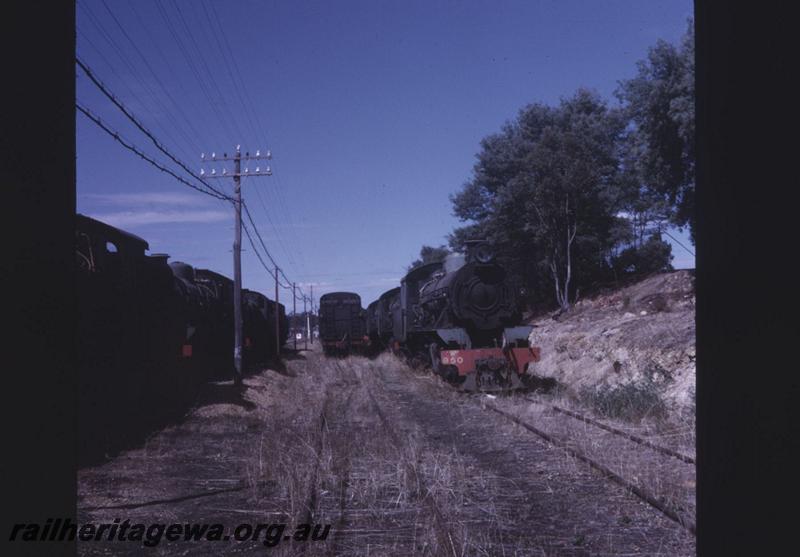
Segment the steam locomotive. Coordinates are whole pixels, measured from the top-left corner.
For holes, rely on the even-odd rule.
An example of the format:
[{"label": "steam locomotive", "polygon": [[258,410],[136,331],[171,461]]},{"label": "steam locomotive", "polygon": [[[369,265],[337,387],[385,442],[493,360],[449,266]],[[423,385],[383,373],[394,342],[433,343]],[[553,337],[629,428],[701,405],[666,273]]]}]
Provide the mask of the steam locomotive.
[{"label": "steam locomotive", "polygon": [[[76,330],[79,364],[79,424],[82,441],[90,445],[98,443],[92,436],[106,434],[111,430],[116,437],[122,425],[159,419],[190,402],[200,384],[212,379],[231,379],[233,371],[233,281],[225,276],[180,262],[168,263],[166,254],[145,255],[150,245],[141,238],[89,217],[76,215],[76,244],[78,320]],[[252,368],[280,354],[275,332],[275,311],[279,312],[279,344],[285,343],[289,330],[285,308],[257,292],[243,289],[243,369]]]},{"label": "steam locomotive", "polygon": [[528,338],[532,327],[517,325],[522,320],[516,301],[517,294],[503,267],[497,263],[489,245],[481,241],[469,241],[465,254],[451,254],[444,261],[426,264],[413,269],[402,279],[400,287],[387,291],[366,308],[367,333],[373,345],[390,348],[408,358],[412,365],[427,364],[441,377],[465,390],[495,391],[525,387],[527,366],[540,358],[540,348],[529,346]]}]

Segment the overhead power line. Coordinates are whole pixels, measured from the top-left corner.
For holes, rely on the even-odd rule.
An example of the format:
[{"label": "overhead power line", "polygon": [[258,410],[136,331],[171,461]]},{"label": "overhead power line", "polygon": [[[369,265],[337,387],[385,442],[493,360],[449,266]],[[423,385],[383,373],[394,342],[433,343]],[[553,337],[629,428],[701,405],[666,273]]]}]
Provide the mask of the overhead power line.
[{"label": "overhead power line", "polygon": [[[222,55],[223,62],[234,86],[234,91],[240,102],[245,113],[250,115],[245,121],[255,125],[256,134],[262,144],[268,144],[262,138],[265,129],[248,89],[247,84],[242,75],[237,59],[233,52],[222,24],[222,20],[215,7],[213,2],[207,3],[212,13],[207,10],[206,2],[202,0],[201,5],[205,14],[208,25]],[[286,243],[277,229],[273,224],[273,229],[284,254],[292,267],[305,273],[305,258],[301,242],[295,242],[290,235],[286,242],[291,242],[290,249],[286,249]],[[273,167],[276,184],[267,184],[271,187],[279,209],[276,213],[276,220],[279,215],[289,227],[293,227],[292,213],[288,210],[284,196],[284,189],[280,173]],[[273,219],[268,217],[271,225]],[[218,30],[214,31],[215,24]],[[264,211],[268,214],[265,206]]]},{"label": "overhead power line", "polygon": [[[181,144],[175,141],[172,134],[177,133],[187,145],[194,145],[192,137],[198,137],[197,133],[187,133],[176,117],[184,114],[181,105],[177,104],[157,75],[153,75],[164,95],[172,100],[174,106],[171,108],[165,104],[152,86],[151,82],[140,72],[138,66],[131,60],[122,47],[114,38],[120,36],[119,32],[113,33],[106,29],[99,16],[95,15],[85,2],[78,1],[76,5],[84,11],[89,21],[111,48],[102,50],[108,52],[116,52],[119,59],[127,68],[136,85],[146,92],[151,100],[159,107],[160,113],[164,115],[169,122],[169,127],[165,127],[157,120],[156,125],[160,127],[164,136],[172,141],[173,146],[181,148]],[[109,66],[112,72],[118,77],[119,81],[129,87],[125,78],[120,77],[113,68],[120,65],[116,63]],[[132,94],[132,98],[138,101],[143,107],[147,105],[139,100],[136,94]],[[80,27],[77,31],[86,39],[86,35],[80,32]],[[187,118],[184,123],[192,127]],[[191,152],[196,152],[198,148],[192,148]],[[105,61],[105,56],[100,55]],[[184,155],[188,154],[184,150]]]},{"label": "overhead power line", "polygon": [[[124,147],[155,167],[171,176],[183,184],[195,190],[215,198],[233,203],[234,199],[226,195],[208,191],[188,181],[143,152],[107,125],[97,116],[93,114],[90,110],[77,102],[75,107],[90,120]],[[265,253],[272,263],[274,268],[278,268],[279,274],[287,283],[291,282],[284,272],[280,269],[277,263],[269,252],[245,203],[242,202],[246,215]],[[273,274],[274,270],[270,268],[263,259],[252,237],[246,224],[242,223],[246,234],[254,252],[264,268],[268,273]],[[292,286],[278,281],[279,286],[287,290],[291,290]],[[305,298],[305,293],[301,290],[301,295]]]},{"label": "overhead power line", "polygon": [[245,211],[246,216],[249,221],[253,226],[257,236],[267,256],[272,263],[274,267],[278,267],[276,262],[268,250],[259,232],[258,232],[253,219],[251,215],[248,207],[246,203],[242,200],[242,205]]},{"label": "overhead power line", "polygon": [[665,230],[661,231],[665,234],[680,246],[694,257],[695,253],[684,245],[678,240],[668,232]]},{"label": "overhead power line", "polygon": [[[117,27],[130,44],[153,76],[156,82],[164,92],[167,97],[172,103],[188,125],[190,133],[189,142],[193,144],[192,137],[197,137],[198,133],[192,124],[191,120],[187,118],[182,109],[181,104],[176,101],[161,81],[157,74],[135,42],[128,33],[125,28],[108,5],[105,0],[102,0],[103,5],[110,16],[113,20]],[[181,129],[181,133],[186,139],[186,136]]]},{"label": "overhead power line", "polygon": [[[268,258],[272,262],[274,269],[278,270],[279,276],[283,276],[287,283],[291,283],[291,282],[269,252],[263,239],[260,234],[250,213],[246,203],[242,200],[242,205],[245,211],[245,215],[253,227],[256,235],[262,247]],[[290,284],[285,284],[278,280],[278,284],[283,288],[289,290],[292,288]],[[260,257],[263,267],[269,272],[274,274],[275,270],[270,270]],[[254,250],[258,250],[253,243],[251,238],[251,244]],[[243,226],[246,226],[243,221]]]},{"label": "overhead power line", "polygon": [[[152,142],[155,147],[197,181],[203,184],[204,188],[195,185],[135,147],[132,143],[122,138],[119,133],[105,124],[87,108],[76,103],[76,107],[87,117],[122,145],[136,154],[141,158],[172,177],[195,190],[218,199],[230,202],[235,205],[234,198],[213,187],[199,175],[192,170],[168,149],[155,136],[102,82],[85,62],[76,56],[76,62],[95,86]],[[276,282],[279,286],[287,290],[292,290],[292,283],[269,252],[263,239],[248,208],[244,206],[249,221],[266,255],[274,266]],[[260,262],[269,273],[273,273],[261,256],[248,230],[246,230],[249,240]],[[301,294],[304,300],[306,296],[301,287]],[[281,275],[286,283],[279,281]]]},{"label": "overhead power line", "polygon": [[[80,59],[77,59],[77,63],[90,79],[93,84],[139,129],[143,133],[151,140],[155,146],[194,178],[219,195],[226,195],[214,188],[200,176],[193,171],[176,156],[171,153],[154,135],[122,102],[117,97],[95,74],[88,65]],[[152,68],[127,33],[123,33],[136,50],[139,55],[156,78],[158,79]],[[288,259],[293,262],[290,251],[286,249],[280,236],[275,229],[277,237]],[[104,5],[115,22],[120,25],[118,20],[105,2]],[[258,230],[251,216],[251,223],[256,231]],[[276,267],[278,267],[271,255],[268,252],[268,257],[272,260]],[[266,213],[271,225],[275,228],[273,222]],[[259,201],[264,205],[259,192]],[[285,273],[281,273],[288,282]],[[176,9],[180,12],[179,8],[176,4]],[[217,86],[217,93],[221,93]],[[246,110],[248,109],[243,100]],[[237,130],[241,129],[237,125]],[[194,46],[197,48],[196,41]],[[170,95],[170,99],[174,101]],[[182,19],[182,14],[179,14]],[[168,93],[165,88],[165,92]],[[285,287],[287,285],[281,285]]]},{"label": "overhead power line", "polygon": [[76,57],[76,62],[100,91],[143,133],[147,136],[156,147],[182,168],[190,175],[209,189],[219,195],[226,195],[217,190],[198,175],[163,146],[155,137],[108,89],[94,74],[90,68],[82,61]]},{"label": "overhead power line", "polygon": [[112,129],[102,122],[98,116],[94,115],[91,111],[80,104],[76,102],[76,108],[88,118],[126,148],[160,170],[170,175],[185,185],[197,191],[218,199],[228,201],[234,201],[231,197],[212,189],[214,191],[208,191],[189,182],[170,169],[164,166],[145,154],[133,145],[122,138],[118,132]]},{"label": "overhead power line", "polygon": [[242,222],[242,227],[245,233],[254,252],[264,268],[268,273],[272,272],[266,263],[261,256],[253,240],[248,227],[246,223]]}]

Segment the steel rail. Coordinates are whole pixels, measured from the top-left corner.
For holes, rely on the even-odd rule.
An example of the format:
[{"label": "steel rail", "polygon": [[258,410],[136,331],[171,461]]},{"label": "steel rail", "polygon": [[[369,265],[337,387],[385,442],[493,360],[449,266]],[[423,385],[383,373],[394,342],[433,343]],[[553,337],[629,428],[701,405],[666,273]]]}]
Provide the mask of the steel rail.
[{"label": "steel rail", "polygon": [[482,405],[510,420],[544,439],[553,445],[563,450],[575,458],[587,464],[600,472],[609,479],[626,489],[696,536],[696,524],[679,515],[676,511],[663,503],[650,493],[632,484],[608,468],[569,446],[563,441],[558,439],[513,415],[487,402],[483,402]]},{"label": "steel rail", "polygon": [[592,425],[610,432],[647,447],[662,453],[666,455],[671,456],[689,464],[695,464],[694,458],[688,456],[668,448],[653,443],[647,440],[609,425],[603,423],[573,411],[565,409],[555,405],[526,397],[522,397],[526,400],[546,406],[555,411]]}]

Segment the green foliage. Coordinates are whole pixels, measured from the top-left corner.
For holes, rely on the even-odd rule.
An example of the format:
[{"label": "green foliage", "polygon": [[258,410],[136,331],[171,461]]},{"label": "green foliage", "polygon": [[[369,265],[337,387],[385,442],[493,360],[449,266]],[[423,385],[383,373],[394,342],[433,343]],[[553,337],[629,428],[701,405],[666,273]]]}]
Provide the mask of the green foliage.
[{"label": "green foliage", "polygon": [[451,251],[444,245],[440,245],[439,247],[435,247],[424,245],[420,251],[420,258],[412,262],[408,269],[410,270],[425,264],[444,260]]},{"label": "green foliage", "polygon": [[638,246],[628,247],[612,259],[612,266],[617,276],[654,273],[672,270],[671,262],[672,258],[671,251],[671,245],[663,240],[659,234],[655,234]]},{"label": "green foliage", "polygon": [[695,218],[694,194],[695,176],[694,43],[693,22],[689,21],[687,33],[678,47],[660,40],[649,50],[647,58],[637,64],[638,74],[633,78],[621,82],[617,94],[634,126],[628,138],[627,156],[631,164],[629,169],[648,194],[660,198],[671,222],[679,227],[688,225],[694,242]]},{"label": "green foliage", "polygon": [[658,386],[655,382],[645,379],[639,381],[627,383],[615,386],[604,385],[596,388],[585,388],[580,393],[580,400],[603,416],[634,422],[637,422],[646,417],[661,418],[667,414],[667,408],[660,394]]},{"label": "green foliage", "polygon": [[464,223],[447,238],[453,251],[463,251],[466,239],[483,238],[493,243],[499,259],[528,290],[527,306],[542,310],[556,304],[566,310],[579,293],[624,275],[670,270],[671,248],[659,235],[668,222],[694,230],[694,43],[691,24],[679,47],[659,41],[639,64],[635,78],[621,82],[617,95],[625,106],[614,109],[595,93],[582,89],[553,107],[537,103],[524,107],[512,121],[481,141],[472,176],[451,198],[454,214]]},{"label": "green foliage", "polygon": [[563,99],[556,108],[533,103],[522,110],[515,121],[504,126],[500,133],[488,137],[482,141],[472,179],[452,199],[455,214],[463,221],[473,221],[468,227],[456,230],[450,238],[451,246],[458,249],[466,238],[479,233],[494,244],[500,256],[508,261],[513,271],[526,277],[530,291],[541,290],[545,284],[556,285],[557,301],[565,308],[578,288],[600,270],[607,270],[607,261],[613,246],[613,229],[620,225],[615,215],[623,192],[620,185],[620,149],[625,123],[624,116],[619,110],[610,108],[596,93],[581,89],[571,98]]}]

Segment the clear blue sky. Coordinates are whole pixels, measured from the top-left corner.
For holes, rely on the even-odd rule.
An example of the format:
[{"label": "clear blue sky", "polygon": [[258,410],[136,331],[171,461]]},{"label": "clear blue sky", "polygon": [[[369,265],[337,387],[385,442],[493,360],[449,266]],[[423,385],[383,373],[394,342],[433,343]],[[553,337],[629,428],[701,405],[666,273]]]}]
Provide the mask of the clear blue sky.
[{"label": "clear blue sky", "polygon": [[[636,0],[476,2],[414,1],[313,2],[177,0],[77,0],[77,53],[111,90],[182,160],[199,172],[201,152],[231,153],[237,143],[245,150],[271,149],[273,176],[243,179],[243,193],[266,244],[291,281],[314,286],[315,297],[327,291],[348,290],[361,294],[365,305],[396,284],[423,244],[439,245],[459,222],[453,216],[448,196],[469,179],[480,139],[496,131],[529,102],[555,103],[582,86],[597,90],[611,101],[618,81],[635,75],[635,64],[659,38],[677,43],[693,10],[691,0]],[[77,210],[133,232],[150,242],[151,251],[232,276],[233,212],[226,204],[195,192],[140,160],[78,113],[77,120]],[[168,162],[77,69],[77,99],[138,147],[163,162]],[[274,286],[244,238],[243,285],[274,296]],[[676,244],[673,249],[675,268],[694,267],[694,258]],[[232,192],[230,179],[212,182]],[[691,248],[686,234],[672,233]]]}]

